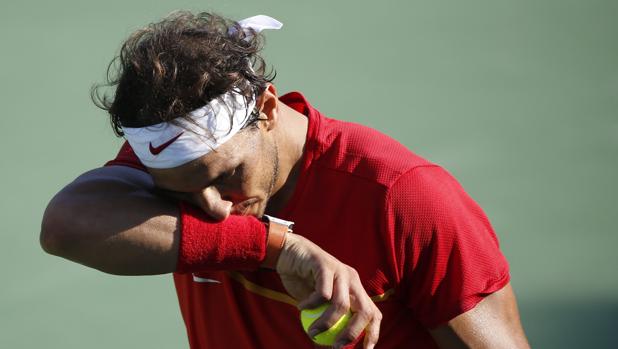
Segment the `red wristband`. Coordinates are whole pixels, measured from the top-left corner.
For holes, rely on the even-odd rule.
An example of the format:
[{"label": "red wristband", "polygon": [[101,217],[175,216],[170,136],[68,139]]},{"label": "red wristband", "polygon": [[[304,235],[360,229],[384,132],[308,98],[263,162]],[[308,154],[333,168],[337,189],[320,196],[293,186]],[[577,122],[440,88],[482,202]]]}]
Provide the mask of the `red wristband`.
[{"label": "red wristband", "polygon": [[182,201],[180,205],[181,217],[181,229],[180,246],[177,267],[177,272],[190,272],[210,270],[250,270],[257,269],[265,258],[267,233],[265,224],[254,217],[232,215],[222,222],[216,222],[200,209]]}]

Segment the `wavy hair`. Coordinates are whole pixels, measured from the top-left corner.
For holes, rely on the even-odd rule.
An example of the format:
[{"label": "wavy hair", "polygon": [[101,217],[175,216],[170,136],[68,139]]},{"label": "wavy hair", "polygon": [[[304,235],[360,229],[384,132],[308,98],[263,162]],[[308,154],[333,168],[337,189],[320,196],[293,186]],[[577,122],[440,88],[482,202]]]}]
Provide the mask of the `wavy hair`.
[{"label": "wavy hair", "polygon": [[[106,82],[94,85],[91,90],[91,97],[96,106],[108,112],[113,130],[117,136],[123,136],[122,127],[143,127],[182,117],[232,89],[242,94],[247,103],[263,92],[269,82],[273,81],[276,75],[273,70],[266,74],[264,59],[259,55],[264,43],[263,35],[253,32],[247,33],[235,22],[218,15],[204,12],[196,14],[186,11],[178,11],[172,13],[158,22],[147,25],[131,34],[122,45],[119,53],[108,65]],[[245,126],[253,123],[259,115],[254,109]],[[100,91],[111,87],[115,88],[113,94]]]}]

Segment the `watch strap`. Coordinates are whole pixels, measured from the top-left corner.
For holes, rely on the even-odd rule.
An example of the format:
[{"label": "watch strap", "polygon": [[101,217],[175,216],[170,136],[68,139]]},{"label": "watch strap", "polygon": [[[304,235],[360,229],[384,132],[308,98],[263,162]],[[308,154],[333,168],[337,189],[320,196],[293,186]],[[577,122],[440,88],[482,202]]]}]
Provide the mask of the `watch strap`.
[{"label": "watch strap", "polygon": [[261,265],[262,268],[276,269],[276,265],[284,245],[287,233],[291,232],[292,222],[285,221],[274,217],[265,216],[268,227],[268,232],[266,246],[266,255],[264,260]]}]

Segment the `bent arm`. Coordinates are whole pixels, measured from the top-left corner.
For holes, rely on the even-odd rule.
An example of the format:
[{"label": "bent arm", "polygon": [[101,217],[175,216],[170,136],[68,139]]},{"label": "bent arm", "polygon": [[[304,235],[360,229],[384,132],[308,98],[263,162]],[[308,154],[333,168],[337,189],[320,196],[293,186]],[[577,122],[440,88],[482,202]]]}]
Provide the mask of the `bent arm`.
[{"label": "bent arm", "polygon": [[510,283],[500,290],[488,296],[472,309],[454,318],[444,325],[430,331],[440,348],[448,349],[463,348],[485,348],[500,349],[504,348],[525,349],[530,348],[520,321],[515,296]]},{"label": "bent arm", "polygon": [[111,274],[126,275],[145,275],[169,273],[175,271],[178,256],[180,232],[179,227],[179,212],[177,204],[155,195],[153,182],[148,174],[142,171],[122,166],[107,166],[87,172],[61,190],[49,203],[43,218],[40,237],[41,246],[47,252]]},{"label": "bent arm", "polygon": [[[122,166],[109,166],[87,172],[63,189],[51,200],[44,214],[40,238],[42,247],[47,252],[111,274],[126,275],[143,275],[175,272],[181,243],[180,213],[175,202],[168,201],[155,194],[154,185],[149,175],[141,171]],[[364,348],[372,347],[378,339],[381,314],[363,288],[357,273],[300,235],[290,234],[284,245],[277,263],[277,271],[287,283],[285,288],[299,290],[294,281],[306,286],[313,285],[297,296],[308,299],[303,304],[308,305],[312,302],[332,300],[339,310],[315,322],[324,324],[335,321],[351,307],[360,319],[345,329],[352,341],[366,328],[367,334]],[[227,234],[224,230],[202,233]],[[240,235],[248,235],[240,230]]]}]

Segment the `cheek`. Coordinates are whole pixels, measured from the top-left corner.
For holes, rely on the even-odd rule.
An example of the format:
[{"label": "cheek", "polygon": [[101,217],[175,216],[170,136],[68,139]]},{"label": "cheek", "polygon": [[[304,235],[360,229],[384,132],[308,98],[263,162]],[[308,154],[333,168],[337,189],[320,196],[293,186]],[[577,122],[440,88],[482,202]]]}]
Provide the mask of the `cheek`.
[{"label": "cheek", "polygon": [[161,173],[161,171],[149,171],[153,179],[155,186],[167,190],[181,192],[194,192],[203,188],[204,179],[205,174],[198,173],[194,174],[177,173],[167,172]]},{"label": "cheek", "polygon": [[246,145],[247,153],[243,154],[245,159],[241,168],[243,173],[241,186],[244,193],[250,196],[257,196],[265,198],[271,195],[272,187],[277,175],[275,169],[278,168],[277,163],[277,147],[268,140],[258,134],[247,140]]},{"label": "cheek", "polygon": [[272,163],[271,159],[266,159],[262,158],[260,161],[256,161],[246,165],[244,169],[245,174],[243,178],[242,187],[243,191],[247,192],[247,194],[253,195],[266,196],[270,193],[271,185],[274,176]]}]

